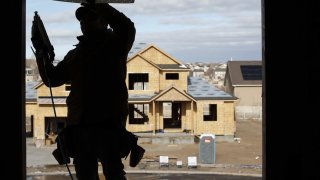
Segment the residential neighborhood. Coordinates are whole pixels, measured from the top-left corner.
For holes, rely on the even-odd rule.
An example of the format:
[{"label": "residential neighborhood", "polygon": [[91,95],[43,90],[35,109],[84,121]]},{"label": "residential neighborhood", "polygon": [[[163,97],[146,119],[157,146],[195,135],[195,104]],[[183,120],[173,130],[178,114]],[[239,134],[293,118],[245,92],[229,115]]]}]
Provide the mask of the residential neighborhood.
[{"label": "residential neighborhood", "polygon": [[[161,157],[167,157],[171,162],[167,166],[188,170],[191,163],[201,171],[219,172],[221,173],[261,177],[262,149],[262,63],[258,60],[246,60],[238,61],[230,60],[212,63],[197,62],[189,63],[174,57],[155,45],[151,44],[140,49],[127,59],[127,76],[126,80],[129,96],[129,115],[127,121],[126,128],[140,137],[139,144],[147,150],[145,156],[141,161],[140,166],[134,169],[154,170],[155,165],[161,167]],[[66,99],[70,92],[71,83],[50,89],[43,83],[39,74],[35,59],[26,59],[26,126],[27,148],[27,169],[29,175],[45,170],[34,165],[38,164],[51,165],[57,164],[51,154],[55,146],[58,131],[65,127],[67,119],[67,112]],[[123,159],[125,169],[130,172],[128,161]],[[58,167],[54,166],[47,171],[54,172]],[[245,163],[249,168],[239,165]],[[54,60],[54,66],[60,60]],[[171,163],[179,163],[177,167]],[[224,166],[228,168],[218,168]]]},{"label": "residential neighborhood", "polygon": [[[155,136],[165,133],[185,133],[196,136],[203,134],[213,134],[217,136],[234,138],[236,133],[236,120],[252,118],[261,120],[261,80],[261,61],[227,61],[227,63],[206,64],[204,63],[184,63],[168,54],[155,45],[148,45],[127,60],[127,77],[126,81],[129,94],[129,114],[126,126],[127,129],[135,133],[150,133]],[[35,61],[27,60],[26,75],[26,128],[29,136],[33,138],[38,147],[52,144],[57,134],[58,130],[64,127],[67,116],[66,99],[69,93],[70,87],[70,83],[59,87],[52,88],[53,97],[51,97],[49,88],[43,84],[37,72]],[[56,112],[56,118],[54,112]]]}]

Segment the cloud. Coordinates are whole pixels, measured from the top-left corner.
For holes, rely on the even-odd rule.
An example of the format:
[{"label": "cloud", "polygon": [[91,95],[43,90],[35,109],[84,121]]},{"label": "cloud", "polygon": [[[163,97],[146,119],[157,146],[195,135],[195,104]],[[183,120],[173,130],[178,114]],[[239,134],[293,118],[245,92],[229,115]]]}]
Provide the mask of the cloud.
[{"label": "cloud", "polygon": [[[193,0],[169,0],[171,1],[165,0],[144,0],[140,1],[136,1],[132,6],[135,6],[132,8],[128,6],[124,7],[128,9],[128,13],[132,14],[154,16],[158,16],[179,14],[183,14],[196,13],[206,11],[211,9],[211,11],[213,6],[212,0],[203,0],[199,1]],[[120,5],[119,8],[121,8]]]},{"label": "cloud", "polygon": [[[258,52],[254,53],[251,58],[249,53],[246,54],[249,59],[260,59],[259,54],[261,47],[261,37],[260,33],[254,30],[250,30],[244,29],[239,32],[239,28],[236,32],[234,29],[230,28],[227,29],[223,28],[214,28],[208,27],[206,28],[199,28],[183,29],[172,32],[172,31],[165,32],[165,31],[140,34],[138,33],[136,39],[140,42],[150,42],[171,53],[175,57],[179,59],[190,61],[199,60],[212,61],[223,58],[228,59],[231,55],[235,57],[238,56],[234,53],[241,49],[243,52],[245,48],[249,48],[247,52],[251,52],[252,48],[256,46],[254,49]],[[243,54],[238,57],[245,58]]]},{"label": "cloud", "polygon": [[[261,2],[257,0],[152,0],[137,0],[132,4],[111,4],[125,14],[134,22],[137,30],[136,40],[136,44],[141,42],[149,44],[153,44],[166,51],[176,58],[182,60],[194,60],[215,61],[215,59],[228,58],[231,56],[246,59],[261,59]],[[79,23],[74,16],[74,12],[79,5],[75,3],[52,3],[45,9],[43,0],[30,0],[26,3],[31,3],[27,12],[27,38],[30,33],[30,29],[32,20],[32,9],[38,8],[42,13],[41,15],[50,36],[55,43],[56,49],[64,49],[55,54],[64,53],[68,43],[73,45],[76,41],[75,37],[80,34]],[[43,6],[36,6],[35,2],[39,3]],[[60,44],[64,48],[59,48]]]}]

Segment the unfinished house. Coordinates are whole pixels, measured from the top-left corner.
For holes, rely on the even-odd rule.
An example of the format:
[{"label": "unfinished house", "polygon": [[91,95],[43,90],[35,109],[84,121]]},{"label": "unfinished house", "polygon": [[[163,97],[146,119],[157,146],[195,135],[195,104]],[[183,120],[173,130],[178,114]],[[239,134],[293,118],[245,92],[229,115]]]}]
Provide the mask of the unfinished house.
[{"label": "unfinished house", "polygon": [[[129,114],[126,126],[128,130],[137,133],[149,133],[155,135],[159,133],[186,133],[192,135],[199,135],[207,133],[224,136],[234,136],[235,131],[234,104],[237,98],[220,90],[200,77],[189,77],[189,73],[190,69],[185,66],[179,61],[164,52],[152,44],[131,57],[127,61],[127,76],[126,81],[129,94]],[[27,104],[27,109],[28,115],[33,117],[33,137],[40,146],[46,144],[54,143],[55,136],[59,129],[64,127],[67,114],[66,101],[70,88],[68,84],[58,87],[52,89],[53,98],[51,100],[49,88],[42,83],[40,83],[34,87],[36,91],[36,98],[33,104]],[[55,116],[52,105],[54,101],[57,119]]]},{"label": "unfinished house", "polygon": [[[26,116],[28,121],[29,117],[31,119],[32,129],[31,131],[36,144],[39,147],[45,145],[49,145],[55,143],[55,139],[57,134],[61,129],[65,127],[66,122],[67,112],[66,99],[69,93],[70,85],[68,84],[58,87],[52,88],[52,96],[51,98],[50,90],[41,80],[40,82],[32,83],[33,87],[32,87],[35,91],[35,95],[27,96],[26,103]],[[28,92],[32,92],[29,89]]]},{"label": "unfinished house", "polygon": [[235,131],[234,106],[234,102],[237,98],[218,89],[200,77],[190,77],[189,74],[190,69],[183,65],[181,62],[167,54],[154,45],[151,45],[130,58],[127,62],[127,82],[129,94],[129,103],[130,111],[127,123],[128,130],[135,132],[169,133],[173,132],[177,133],[182,132],[186,132],[197,135],[205,133],[212,133],[218,135],[229,135],[233,136]]}]

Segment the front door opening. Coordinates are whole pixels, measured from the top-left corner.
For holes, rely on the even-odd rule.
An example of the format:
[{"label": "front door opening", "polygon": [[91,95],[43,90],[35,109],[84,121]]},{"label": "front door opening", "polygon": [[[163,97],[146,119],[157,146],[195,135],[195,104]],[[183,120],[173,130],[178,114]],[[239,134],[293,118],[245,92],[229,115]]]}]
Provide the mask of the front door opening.
[{"label": "front door opening", "polygon": [[46,140],[50,140],[52,142],[50,143],[55,143],[55,139],[60,131],[66,126],[66,117],[45,117],[45,136]]},{"label": "front door opening", "polygon": [[164,104],[163,102],[163,115],[164,125],[164,129],[173,128],[181,128],[181,103],[177,102],[172,102],[174,103],[169,102],[165,102]]}]

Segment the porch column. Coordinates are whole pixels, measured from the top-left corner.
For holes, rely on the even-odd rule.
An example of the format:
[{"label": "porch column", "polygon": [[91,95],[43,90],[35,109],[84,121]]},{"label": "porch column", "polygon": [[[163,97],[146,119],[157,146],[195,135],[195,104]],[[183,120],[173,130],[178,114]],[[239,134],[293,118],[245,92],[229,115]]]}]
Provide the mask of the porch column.
[{"label": "porch column", "polygon": [[155,101],[153,101],[153,114],[154,118],[152,119],[154,119],[153,124],[153,135],[155,135],[156,125],[156,121],[157,123],[156,119],[157,117],[155,111],[155,104],[156,106]]},{"label": "porch column", "polygon": [[194,120],[193,115],[194,117],[193,105],[193,101],[191,101],[191,134],[194,135],[194,130],[195,132],[194,126],[195,128],[194,124]]},{"label": "porch column", "polygon": [[161,128],[160,121],[160,104],[159,106],[160,102],[158,101],[156,102],[157,108],[157,120],[156,118],[157,122],[157,126],[159,130]]}]

